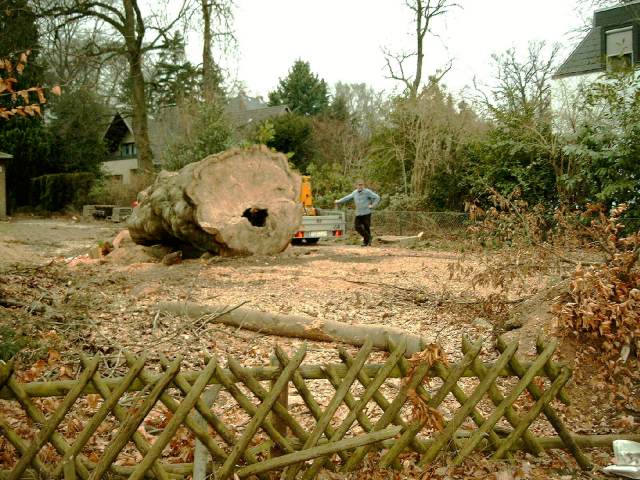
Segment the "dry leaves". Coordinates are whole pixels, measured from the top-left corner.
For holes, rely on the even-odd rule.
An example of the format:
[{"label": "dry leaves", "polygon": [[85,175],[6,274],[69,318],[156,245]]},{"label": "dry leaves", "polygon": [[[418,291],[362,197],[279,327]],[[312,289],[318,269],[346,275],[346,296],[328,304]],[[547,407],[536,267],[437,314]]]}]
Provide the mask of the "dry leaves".
[{"label": "dry leaves", "polygon": [[622,356],[625,362],[632,350],[640,357],[640,271],[638,262],[640,251],[640,232],[623,237],[621,233],[625,227],[619,219],[626,207],[621,205],[606,216],[603,207],[591,206],[584,215],[585,218],[592,218],[588,233],[591,239],[595,240],[608,258],[604,264],[585,267],[579,265],[574,271],[569,294],[557,302],[554,309],[562,324],[578,337],[594,341],[608,354],[618,357]]},{"label": "dry leaves", "polygon": [[[438,431],[442,430],[444,422],[442,413],[436,409],[429,406],[421,396],[413,389],[407,394],[412,406],[412,419],[422,421],[426,429]],[[411,367],[404,381],[410,382],[418,366],[426,364],[430,368],[438,361],[448,366],[446,355],[440,345],[435,343],[431,343],[423,350],[414,354],[409,360]],[[428,376],[423,379],[422,383],[427,385],[429,378]]]}]

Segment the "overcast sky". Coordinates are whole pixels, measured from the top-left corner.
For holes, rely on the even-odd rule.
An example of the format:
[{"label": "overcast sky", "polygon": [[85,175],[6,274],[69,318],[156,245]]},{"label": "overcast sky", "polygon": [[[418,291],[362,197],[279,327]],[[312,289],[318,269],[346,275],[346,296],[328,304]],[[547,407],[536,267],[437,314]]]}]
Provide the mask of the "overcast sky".
[{"label": "overcast sky", "polygon": [[[350,83],[366,83],[379,90],[393,91],[399,84],[385,78],[383,46],[396,51],[412,49],[413,45],[410,33],[412,27],[410,13],[402,0],[236,0],[235,26],[238,43],[237,52],[227,63],[228,68],[246,85],[247,94],[265,96],[276,87],[279,78],[285,77],[293,62],[299,58],[309,62],[313,71],[332,85],[339,81]],[[491,75],[490,55],[513,47],[524,52],[529,41],[538,40],[560,43],[564,49],[561,56],[567,55],[576,42],[575,29],[584,24],[584,18],[578,10],[576,0],[459,0],[461,7],[437,19],[433,29],[438,36],[428,38],[426,43],[425,74],[431,73],[453,59],[453,68],[445,78],[445,83],[456,92],[472,85],[474,76],[482,82],[487,82]],[[196,36],[189,38],[189,55],[199,64],[201,44]]]}]

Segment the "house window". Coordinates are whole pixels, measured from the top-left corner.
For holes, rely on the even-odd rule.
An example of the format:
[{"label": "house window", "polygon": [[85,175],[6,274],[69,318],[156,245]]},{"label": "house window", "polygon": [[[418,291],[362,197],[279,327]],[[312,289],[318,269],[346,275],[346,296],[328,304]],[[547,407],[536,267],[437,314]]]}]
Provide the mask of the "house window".
[{"label": "house window", "polygon": [[610,71],[619,71],[631,68],[634,63],[633,50],[633,29],[632,26],[623,28],[606,31],[606,46],[607,68]]},{"label": "house window", "polygon": [[137,150],[135,144],[136,143],[125,143],[121,145],[120,149],[120,153],[122,157],[133,157],[137,154]]},{"label": "house window", "polygon": [[118,184],[122,184],[123,182],[123,175],[111,175],[110,178],[110,180],[114,183]]}]

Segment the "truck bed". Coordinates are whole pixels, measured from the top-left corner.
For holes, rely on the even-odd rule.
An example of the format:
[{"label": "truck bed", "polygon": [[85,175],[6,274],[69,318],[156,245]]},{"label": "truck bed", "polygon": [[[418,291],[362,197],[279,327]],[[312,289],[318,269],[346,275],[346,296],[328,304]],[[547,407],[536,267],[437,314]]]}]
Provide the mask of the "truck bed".
[{"label": "truck bed", "polygon": [[[321,238],[339,236],[345,235],[345,217],[343,212],[324,211],[321,215],[313,216],[303,216],[301,226],[295,238]],[[303,235],[299,236],[301,232]]]}]

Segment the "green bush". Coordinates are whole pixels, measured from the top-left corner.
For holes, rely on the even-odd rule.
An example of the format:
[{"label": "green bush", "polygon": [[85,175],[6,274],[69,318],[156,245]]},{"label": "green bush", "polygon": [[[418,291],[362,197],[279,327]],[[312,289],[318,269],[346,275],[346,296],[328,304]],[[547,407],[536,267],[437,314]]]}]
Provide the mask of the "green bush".
[{"label": "green bush", "polygon": [[0,326],[0,360],[7,361],[10,359],[24,347],[26,343],[23,337],[19,336],[13,329],[5,326]]},{"label": "green bush", "polygon": [[79,172],[77,173],[62,173],[43,175],[32,179],[31,184],[31,194],[32,204],[47,211],[60,211],[67,207],[71,206],[75,208],[79,208],[87,202],[88,195],[92,187],[96,180],[96,174],[85,172]]}]

